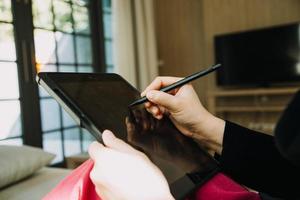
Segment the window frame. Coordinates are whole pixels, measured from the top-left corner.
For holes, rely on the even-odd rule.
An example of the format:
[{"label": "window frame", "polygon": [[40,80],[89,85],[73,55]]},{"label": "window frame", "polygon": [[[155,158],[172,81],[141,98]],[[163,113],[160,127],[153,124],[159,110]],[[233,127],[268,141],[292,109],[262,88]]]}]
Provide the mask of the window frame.
[{"label": "window frame", "polygon": [[[33,32],[34,28],[33,21],[32,0],[12,0],[11,3],[12,15],[13,19],[12,22],[14,29],[14,33],[16,52],[16,61],[19,81],[20,107],[22,126],[22,134],[23,144],[43,148],[43,140],[40,104],[39,90],[36,81],[36,73],[37,75],[35,59],[34,38]],[[102,1],[96,0],[90,0],[89,5],[89,12],[91,36],[92,60],[92,66],[95,72],[105,72],[106,68],[105,61],[104,33],[102,9]],[[65,158],[63,162],[55,164],[55,166],[65,166]],[[62,135],[62,140],[64,140]]]}]

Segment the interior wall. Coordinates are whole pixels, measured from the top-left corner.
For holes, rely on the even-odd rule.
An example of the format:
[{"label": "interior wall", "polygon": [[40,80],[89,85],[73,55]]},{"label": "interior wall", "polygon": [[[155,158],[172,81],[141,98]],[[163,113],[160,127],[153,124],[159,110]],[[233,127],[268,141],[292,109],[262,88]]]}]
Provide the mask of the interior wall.
[{"label": "interior wall", "polygon": [[[204,44],[203,48],[205,49],[204,53],[205,63],[207,65],[214,62],[214,35],[220,34],[236,32],[267,27],[295,22],[300,22],[300,0],[224,0],[203,0],[203,6],[204,40]],[[215,74],[209,77],[207,87],[207,89],[214,89],[215,85]]]},{"label": "interior wall", "polygon": [[[156,21],[155,19],[157,38],[158,56],[160,60],[159,74],[163,76],[185,76],[200,70],[203,66],[203,31],[202,29],[203,25],[202,21],[203,17],[201,12],[202,8],[202,2],[199,0],[154,0],[155,11]],[[204,88],[202,82],[198,80],[193,82],[193,84],[197,89],[197,91],[202,91]]]},{"label": "interior wall", "polygon": [[[213,41],[214,35],[266,27],[300,21],[300,0],[206,0],[155,0],[155,9],[158,53],[158,57],[162,62],[159,71],[160,75],[183,76],[205,68],[214,63],[214,54]],[[193,83],[204,104],[205,104],[206,96],[207,91],[214,89],[215,85],[214,79],[215,73]]]}]

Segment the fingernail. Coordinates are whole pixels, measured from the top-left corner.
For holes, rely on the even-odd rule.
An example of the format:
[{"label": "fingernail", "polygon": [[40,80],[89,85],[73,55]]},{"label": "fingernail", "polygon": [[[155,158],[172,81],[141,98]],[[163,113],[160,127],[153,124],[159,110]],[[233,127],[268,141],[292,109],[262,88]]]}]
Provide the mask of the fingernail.
[{"label": "fingernail", "polygon": [[151,104],[150,102],[146,102],[145,105],[146,108],[148,108],[152,105]]},{"label": "fingernail", "polygon": [[102,137],[104,137],[106,139],[111,139],[115,138],[114,134],[110,131],[109,130],[105,130],[102,135]]},{"label": "fingernail", "polygon": [[153,114],[156,115],[160,112],[159,111],[158,107],[154,106],[151,108]]}]

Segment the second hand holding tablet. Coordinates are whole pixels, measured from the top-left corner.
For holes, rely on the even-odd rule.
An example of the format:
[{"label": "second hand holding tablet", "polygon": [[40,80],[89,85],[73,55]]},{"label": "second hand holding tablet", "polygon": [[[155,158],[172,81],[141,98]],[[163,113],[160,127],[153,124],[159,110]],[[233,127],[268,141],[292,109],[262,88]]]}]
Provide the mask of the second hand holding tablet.
[{"label": "second hand holding tablet", "polygon": [[[211,72],[215,71],[217,69],[221,66],[221,64],[217,64],[209,68],[193,74],[186,77],[172,84],[161,89],[159,90],[163,92],[168,92],[172,90],[190,82],[196,79],[206,75],[210,73]],[[141,98],[135,101],[128,106],[130,107],[144,103],[148,101],[148,100],[145,95],[144,97]]]}]

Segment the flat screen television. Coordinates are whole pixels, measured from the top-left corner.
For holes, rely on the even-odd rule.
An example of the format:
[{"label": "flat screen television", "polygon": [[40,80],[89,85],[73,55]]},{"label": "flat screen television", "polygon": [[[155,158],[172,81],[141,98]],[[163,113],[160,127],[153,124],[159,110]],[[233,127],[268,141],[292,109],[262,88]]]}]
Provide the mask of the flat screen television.
[{"label": "flat screen television", "polygon": [[261,86],[280,85],[300,83],[300,23],[296,24],[291,24],[243,32],[216,36],[214,41],[215,47],[215,58],[217,63],[221,63],[222,67],[217,72],[217,86]]}]

